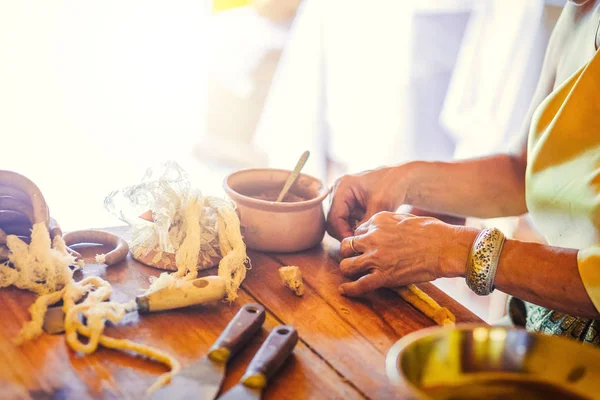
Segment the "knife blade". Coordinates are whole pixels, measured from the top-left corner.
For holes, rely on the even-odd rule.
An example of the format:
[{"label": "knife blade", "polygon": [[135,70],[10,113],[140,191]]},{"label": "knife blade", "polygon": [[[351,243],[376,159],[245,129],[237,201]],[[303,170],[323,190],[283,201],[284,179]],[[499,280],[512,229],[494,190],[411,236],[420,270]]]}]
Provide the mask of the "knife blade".
[{"label": "knife blade", "polygon": [[171,383],[153,393],[151,399],[213,400],[219,392],[225,373],[226,366],[229,360],[233,358],[257,331],[262,327],[266,316],[264,307],[258,304],[248,303],[243,306],[233,318],[202,359],[187,367],[174,377]]},{"label": "knife blade", "polygon": [[280,325],[273,329],[250,363],[239,383],[217,399],[220,400],[256,400],[261,398],[269,380],[273,377],[291,354],[298,340],[298,334],[294,327],[287,325]]}]

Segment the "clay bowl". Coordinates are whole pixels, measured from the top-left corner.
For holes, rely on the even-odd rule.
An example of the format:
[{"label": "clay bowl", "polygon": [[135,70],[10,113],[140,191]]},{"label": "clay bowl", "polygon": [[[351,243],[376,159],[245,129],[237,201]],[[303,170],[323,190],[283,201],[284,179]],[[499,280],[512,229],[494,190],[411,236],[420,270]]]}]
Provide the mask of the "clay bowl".
[{"label": "clay bowl", "polygon": [[[292,171],[275,169],[248,169],[235,172],[226,177],[223,184],[225,192],[235,203],[240,216],[243,238],[248,248],[261,251],[272,252],[295,252],[305,250],[314,246],[322,241],[325,231],[325,219],[322,202],[328,196],[328,190],[323,182],[309,175],[301,174],[290,190],[291,196],[286,196],[283,202],[269,201],[276,198],[284,183]],[[269,200],[255,198],[265,194],[270,194]]]}]

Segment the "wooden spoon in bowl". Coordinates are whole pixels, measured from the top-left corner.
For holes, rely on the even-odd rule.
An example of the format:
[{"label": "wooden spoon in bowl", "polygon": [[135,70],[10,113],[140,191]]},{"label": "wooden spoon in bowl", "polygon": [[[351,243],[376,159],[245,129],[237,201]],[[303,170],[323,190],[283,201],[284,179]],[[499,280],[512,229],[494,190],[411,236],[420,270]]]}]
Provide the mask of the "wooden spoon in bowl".
[{"label": "wooden spoon in bowl", "polygon": [[291,174],[286,181],[284,185],[282,190],[276,200],[276,202],[282,202],[285,196],[299,175],[307,160],[310,154],[310,151],[305,151],[301,156]]}]

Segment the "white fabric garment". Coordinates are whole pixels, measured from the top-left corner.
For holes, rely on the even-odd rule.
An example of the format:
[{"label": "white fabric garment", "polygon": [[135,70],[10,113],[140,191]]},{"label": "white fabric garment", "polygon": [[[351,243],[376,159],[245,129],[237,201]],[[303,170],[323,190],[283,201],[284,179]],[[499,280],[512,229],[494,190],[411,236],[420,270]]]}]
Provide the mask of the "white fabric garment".
[{"label": "white fabric garment", "polygon": [[[507,150],[518,137],[539,77],[549,36],[560,10],[555,4],[544,7],[544,0],[481,0],[476,2],[467,29],[441,117],[442,124],[446,126],[456,142],[455,158],[461,159],[482,156]],[[519,240],[531,240],[534,235],[534,229],[524,226],[524,221],[517,218],[498,218],[485,220],[468,219],[467,224],[481,228],[497,227],[510,237],[517,234]],[[486,300],[476,298],[463,281],[441,280],[435,283],[443,290],[451,292],[456,299],[464,303],[484,306]],[[487,298],[487,306],[479,315],[489,322],[493,322],[505,314],[506,295],[497,291]]]},{"label": "white fabric garment", "polygon": [[[305,171],[324,179],[326,156],[347,166],[349,173],[420,158],[448,159],[452,156],[454,145],[437,127],[437,114],[421,113],[428,105],[417,104],[421,84],[429,82],[443,99],[449,77],[440,76],[439,68],[451,71],[465,22],[457,24],[460,35],[447,34],[454,27],[450,26],[444,31],[436,29],[435,22],[425,21],[432,34],[412,37],[412,33],[419,31],[415,14],[422,9],[431,14],[432,5],[383,0],[372,1],[308,0],[299,12],[255,136],[255,145],[269,155],[269,164],[274,167],[290,168],[302,150],[309,149],[313,153]],[[466,0],[444,1],[443,12],[449,13],[451,3],[464,14]],[[436,122],[434,127],[422,132],[418,120]],[[445,45],[431,46],[432,41],[445,41]],[[414,75],[421,81],[412,86]],[[415,53],[422,61],[417,67]],[[444,62],[440,63],[433,62],[436,57]],[[449,65],[443,65],[445,60],[451,60]]]},{"label": "white fabric garment", "polygon": [[551,29],[544,20],[544,0],[483,0],[475,2],[472,15],[464,40],[441,117],[442,122],[451,132],[457,143],[455,158],[468,158],[497,152],[507,148],[514,134],[519,133],[538,79]]}]

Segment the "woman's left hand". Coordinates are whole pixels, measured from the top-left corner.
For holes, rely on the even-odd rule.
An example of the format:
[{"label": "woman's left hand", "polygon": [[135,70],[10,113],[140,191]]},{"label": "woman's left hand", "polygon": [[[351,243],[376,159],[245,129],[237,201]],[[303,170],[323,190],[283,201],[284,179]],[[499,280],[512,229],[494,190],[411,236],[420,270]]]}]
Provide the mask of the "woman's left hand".
[{"label": "woman's left hand", "polygon": [[[348,277],[361,277],[355,281],[342,284],[339,289],[342,294],[350,296],[358,296],[381,287],[395,287],[430,281],[444,277],[453,277],[463,275],[470,247],[478,230],[461,226],[449,225],[433,218],[386,212],[380,212],[356,229],[355,236],[344,239],[341,243],[340,252],[344,258],[340,264],[341,272]],[[351,243],[356,251],[351,248]]]}]

